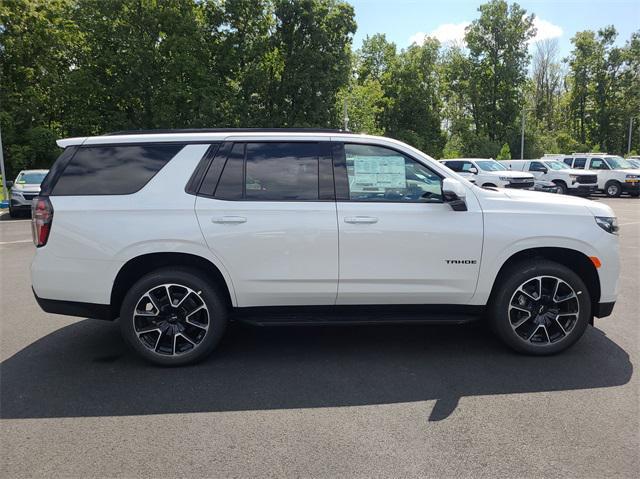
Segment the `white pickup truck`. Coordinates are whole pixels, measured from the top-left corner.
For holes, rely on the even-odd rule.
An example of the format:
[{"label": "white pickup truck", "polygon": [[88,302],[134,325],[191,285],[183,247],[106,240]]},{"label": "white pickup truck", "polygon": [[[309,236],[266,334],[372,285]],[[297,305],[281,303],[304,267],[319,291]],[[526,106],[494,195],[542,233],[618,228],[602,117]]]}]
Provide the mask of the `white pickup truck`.
[{"label": "white pickup truck", "polygon": [[610,197],[618,197],[624,192],[628,192],[631,196],[636,197],[640,196],[640,169],[635,169],[633,164],[619,156],[612,155],[601,153],[574,153],[571,155],[564,155],[556,159],[563,160],[565,164],[575,169],[582,169],[591,170],[598,175],[598,190],[602,191]]},{"label": "white pickup truck", "polygon": [[504,162],[510,170],[519,171],[525,171],[531,173],[536,179],[550,181],[556,184],[562,194],[572,193],[586,195],[596,191],[598,178],[597,174],[580,170],[573,169],[563,162],[555,158],[546,157],[538,160],[509,160]]},{"label": "white pickup truck", "polygon": [[460,158],[456,159],[439,160],[446,166],[455,172],[466,178],[470,177],[474,179],[476,185],[483,187],[498,187],[507,188],[530,189],[534,187],[534,177],[529,173],[511,171],[501,162],[491,159]]}]

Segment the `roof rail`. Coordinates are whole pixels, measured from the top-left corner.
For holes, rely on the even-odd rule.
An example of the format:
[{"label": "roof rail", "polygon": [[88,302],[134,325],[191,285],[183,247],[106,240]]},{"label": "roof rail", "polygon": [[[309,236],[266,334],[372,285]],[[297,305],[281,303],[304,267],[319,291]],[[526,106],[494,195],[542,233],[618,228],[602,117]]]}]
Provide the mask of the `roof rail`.
[{"label": "roof rail", "polygon": [[189,128],[187,129],[160,129],[138,130],[125,130],[106,133],[102,136],[127,135],[167,134],[204,133],[352,133],[341,129],[304,128]]},{"label": "roof rail", "polygon": [[564,156],[564,154],[562,153],[546,153],[542,156],[545,157],[551,157]]},{"label": "roof rail", "polygon": [[604,156],[610,156],[610,154],[605,152],[573,152],[572,155],[586,155],[591,156],[595,155]]}]

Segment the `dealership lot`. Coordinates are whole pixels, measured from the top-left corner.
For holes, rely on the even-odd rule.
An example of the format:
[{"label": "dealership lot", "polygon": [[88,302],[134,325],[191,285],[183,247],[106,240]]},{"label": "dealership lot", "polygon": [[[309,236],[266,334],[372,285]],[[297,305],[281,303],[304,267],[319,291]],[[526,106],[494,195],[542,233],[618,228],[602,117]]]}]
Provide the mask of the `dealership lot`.
[{"label": "dealership lot", "polygon": [[49,315],[38,309],[30,289],[29,263],[33,254],[29,221],[0,218],[1,435],[1,477],[157,477],[248,476],[519,477],[560,476],[583,477],[634,477],[640,473],[640,435],[639,384],[634,369],[640,362],[639,311],[640,307],[640,200],[595,198],[613,207],[620,221],[622,266],[620,295],[613,316],[598,321],[572,350],[554,357],[538,358],[519,356],[506,349],[478,323],[459,327],[416,326],[259,328],[234,324],[213,356],[197,366],[167,370],[147,365],[124,348],[115,324]]}]

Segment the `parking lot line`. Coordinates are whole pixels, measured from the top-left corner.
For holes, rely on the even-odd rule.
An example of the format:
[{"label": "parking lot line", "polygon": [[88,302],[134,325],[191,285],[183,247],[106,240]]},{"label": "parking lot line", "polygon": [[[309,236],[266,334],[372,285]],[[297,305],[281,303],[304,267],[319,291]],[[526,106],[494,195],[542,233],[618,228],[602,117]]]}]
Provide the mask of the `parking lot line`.
[{"label": "parking lot line", "polygon": [[14,241],[0,242],[0,245],[4,245],[22,243],[26,243],[34,241],[31,239],[27,239],[25,240],[18,240]]}]

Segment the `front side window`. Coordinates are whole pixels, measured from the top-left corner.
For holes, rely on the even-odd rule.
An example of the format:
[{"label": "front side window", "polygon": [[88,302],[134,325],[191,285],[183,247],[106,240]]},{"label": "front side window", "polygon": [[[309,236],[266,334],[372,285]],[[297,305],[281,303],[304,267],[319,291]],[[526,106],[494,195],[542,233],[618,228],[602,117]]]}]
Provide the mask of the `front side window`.
[{"label": "front side window", "polygon": [[609,168],[605,161],[601,158],[592,158],[590,164],[590,169],[599,170],[608,170]]},{"label": "front side window", "polygon": [[531,162],[530,166],[529,171],[533,171],[538,172],[543,171],[547,169],[542,162],[541,162],[533,161],[535,162]]},{"label": "front side window", "polygon": [[564,163],[570,167],[571,167],[573,162],[573,158],[564,158]]},{"label": "front side window", "polygon": [[424,165],[396,151],[383,147],[371,145],[345,144],[346,167],[348,179],[349,199],[353,201],[396,202],[442,202],[442,195],[441,178]]}]

